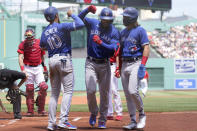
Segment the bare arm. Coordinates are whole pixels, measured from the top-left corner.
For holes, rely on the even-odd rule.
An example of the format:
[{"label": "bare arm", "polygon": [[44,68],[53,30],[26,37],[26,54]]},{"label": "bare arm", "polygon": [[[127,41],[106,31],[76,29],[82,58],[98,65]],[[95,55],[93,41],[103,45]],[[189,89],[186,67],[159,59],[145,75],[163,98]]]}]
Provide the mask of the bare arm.
[{"label": "bare arm", "polygon": [[145,45],[144,47],[143,45],[144,51],[143,52],[143,56],[149,57],[150,50],[149,45]]},{"label": "bare arm", "polygon": [[24,59],[24,55],[23,54],[19,54],[18,58],[19,64],[19,66],[24,66],[23,59]]}]

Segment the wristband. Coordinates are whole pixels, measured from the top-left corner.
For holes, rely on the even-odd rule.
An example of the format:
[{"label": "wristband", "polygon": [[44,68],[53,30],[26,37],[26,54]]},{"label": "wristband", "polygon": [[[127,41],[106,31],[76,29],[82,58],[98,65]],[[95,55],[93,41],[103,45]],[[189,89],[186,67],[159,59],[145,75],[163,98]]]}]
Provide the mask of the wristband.
[{"label": "wristband", "polygon": [[24,66],[20,66],[21,71],[24,71]]},{"label": "wristband", "polygon": [[142,59],[141,64],[146,65],[146,63],[148,59],[148,57],[147,56],[143,56]]},{"label": "wristband", "polygon": [[47,67],[46,66],[42,67],[44,68],[44,72],[47,72]]}]

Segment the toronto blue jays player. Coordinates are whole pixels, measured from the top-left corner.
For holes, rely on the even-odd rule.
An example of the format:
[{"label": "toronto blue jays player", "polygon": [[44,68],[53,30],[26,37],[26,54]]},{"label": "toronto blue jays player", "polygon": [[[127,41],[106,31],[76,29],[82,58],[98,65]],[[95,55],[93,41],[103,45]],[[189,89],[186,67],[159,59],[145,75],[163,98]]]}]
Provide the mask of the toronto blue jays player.
[{"label": "toronto blue jays player", "polygon": [[[132,7],[128,7],[124,9],[123,16],[123,23],[126,27],[125,29],[121,31],[121,38],[120,42],[121,46],[121,57],[122,61],[121,76],[122,83],[124,91],[126,97],[128,110],[131,118],[131,122],[129,125],[122,127],[125,129],[145,128],[146,116],[144,112],[143,102],[139,94],[139,86],[140,80],[144,78],[145,72],[145,67],[149,54],[149,41],[145,29],[139,25],[138,24],[137,20],[138,16],[138,11],[134,8]],[[137,124],[136,119],[136,109],[138,110],[139,114],[139,121]]]},{"label": "toronto blue jays player", "polygon": [[60,93],[61,87],[62,84],[63,86],[63,96],[61,104],[60,120],[59,121],[58,127],[62,128],[71,129],[76,129],[78,128],[72,125],[68,122],[68,118],[69,112],[72,96],[74,84],[74,79],[72,62],[71,57],[71,39],[70,32],[79,29],[83,27],[84,25],[83,21],[77,16],[73,15],[71,11],[67,12],[68,17],[72,17],[75,21],[71,23],[60,23],[59,21],[58,10],[54,7],[50,6],[44,11],[44,15],[47,21],[50,23],[45,29],[42,33],[41,39],[40,46],[45,49],[48,50],[49,64],[50,74],[50,80],[52,89],[51,94],[49,105],[49,113],[48,130],[55,130],[57,126],[56,125],[56,113],[58,98]]},{"label": "toronto blue jays player", "polygon": [[[87,94],[87,98],[88,102],[89,110],[91,113],[89,121],[90,126],[94,126],[96,123],[96,116],[98,115],[98,111],[100,111],[100,116],[98,122],[98,128],[106,128],[106,119],[108,108],[108,96],[110,81],[110,76],[111,74],[109,58],[113,55],[118,48],[119,47],[118,45],[120,36],[118,31],[112,24],[114,18],[112,12],[109,8],[103,8],[100,14],[100,17],[101,21],[95,19],[84,17],[90,12],[95,13],[96,11],[96,7],[92,5],[80,12],[79,16],[84,22],[87,29],[87,57],[85,65],[85,78]],[[100,95],[100,106],[98,109],[96,98],[96,88],[98,82],[98,84]]]}]

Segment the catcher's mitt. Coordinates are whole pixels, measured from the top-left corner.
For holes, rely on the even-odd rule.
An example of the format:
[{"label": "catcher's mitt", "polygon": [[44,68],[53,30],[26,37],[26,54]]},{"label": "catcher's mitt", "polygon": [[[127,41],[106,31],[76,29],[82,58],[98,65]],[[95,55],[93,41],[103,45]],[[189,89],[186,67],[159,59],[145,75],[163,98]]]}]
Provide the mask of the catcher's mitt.
[{"label": "catcher's mitt", "polygon": [[6,98],[11,104],[14,104],[16,101],[18,96],[21,95],[22,95],[26,97],[27,96],[26,93],[19,89],[9,89],[7,93]]}]

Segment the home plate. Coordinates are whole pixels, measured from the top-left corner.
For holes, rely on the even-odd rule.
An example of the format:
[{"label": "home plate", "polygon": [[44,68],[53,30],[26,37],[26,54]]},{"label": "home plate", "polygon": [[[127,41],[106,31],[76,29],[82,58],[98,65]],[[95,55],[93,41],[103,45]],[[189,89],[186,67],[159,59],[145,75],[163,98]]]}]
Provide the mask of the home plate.
[{"label": "home plate", "polygon": [[81,119],[81,117],[78,117],[72,120],[73,121],[77,121]]}]

